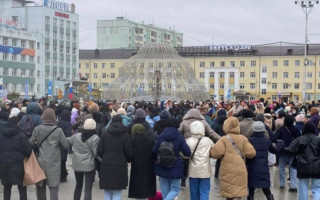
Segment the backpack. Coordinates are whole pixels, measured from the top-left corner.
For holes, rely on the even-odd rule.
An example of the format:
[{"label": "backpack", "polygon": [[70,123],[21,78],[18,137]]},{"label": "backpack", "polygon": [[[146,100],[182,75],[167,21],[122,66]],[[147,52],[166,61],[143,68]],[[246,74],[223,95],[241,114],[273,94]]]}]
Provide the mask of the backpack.
[{"label": "backpack", "polygon": [[157,164],[162,167],[165,167],[170,168],[174,166],[177,159],[175,156],[174,150],[174,146],[172,142],[168,142],[164,141],[165,142],[162,142],[158,150],[156,164]]},{"label": "backpack", "polygon": [[33,131],[35,127],[35,125],[32,118],[30,117],[32,116],[27,115],[25,120],[24,123],[20,124],[21,131],[28,137],[31,137]]}]

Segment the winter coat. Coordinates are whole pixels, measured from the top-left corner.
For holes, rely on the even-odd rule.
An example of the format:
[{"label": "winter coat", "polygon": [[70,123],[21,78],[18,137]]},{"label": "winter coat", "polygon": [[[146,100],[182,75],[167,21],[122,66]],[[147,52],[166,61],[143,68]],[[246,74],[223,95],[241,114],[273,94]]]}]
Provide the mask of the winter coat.
[{"label": "winter coat", "polygon": [[317,128],[319,124],[320,118],[319,113],[317,113],[313,114],[310,118],[309,121],[313,122],[313,124],[314,124],[316,128],[315,133],[318,137],[319,133],[319,129]]},{"label": "winter coat", "polygon": [[35,127],[36,127],[42,124],[42,120],[40,115],[38,115],[38,112],[40,108],[39,107],[37,103],[36,102],[32,102],[28,104],[27,109],[27,114],[24,115],[20,121],[19,125],[20,123],[20,128],[24,128],[22,127],[21,126],[21,125],[25,123],[26,119],[29,117],[31,118],[33,122]]},{"label": "winter coat", "polygon": [[105,127],[100,123],[96,123],[96,130],[95,130],[97,135],[100,137],[105,134],[106,130],[105,132]]},{"label": "winter coat", "polygon": [[[122,124],[126,127],[128,127],[131,123],[132,122],[131,118],[130,118],[125,115],[121,114],[118,116],[121,116],[122,120]],[[109,127],[112,122],[112,118],[108,123],[106,127],[105,126],[105,131],[107,131]]]},{"label": "winter coat", "polygon": [[152,152],[152,149],[155,143],[153,138],[150,136],[148,136],[144,133],[140,133],[136,135],[131,139],[132,147],[132,151],[133,155],[131,163],[131,168],[129,188],[129,198],[145,199],[149,197],[153,197],[156,192],[156,176],[154,170],[154,156]]},{"label": "winter coat", "polygon": [[177,128],[170,127],[166,127],[159,137],[152,151],[156,155],[161,144],[164,141],[173,143],[174,148],[175,156],[177,159],[173,167],[170,168],[162,167],[156,163],[155,168],[155,172],[157,176],[168,178],[173,178],[178,179],[183,177],[183,164],[179,153],[181,150],[183,154],[188,157],[191,156],[191,151],[184,138],[180,133]]},{"label": "winter coat", "polygon": [[205,115],[202,116],[204,117],[206,122],[209,124],[210,128],[212,128],[213,130],[214,123],[211,119],[210,117],[205,114]]},{"label": "winter coat", "polygon": [[253,132],[252,127],[252,126],[255,121],[251,118],[244,118],[240,123],[240,133],[248,138],[250,137]]},{"label": "winter coat", "polygon": [[[240,156],[226,136],[223,136],[213,147],[210,153],[213,158],[217,159],[221,159],[221,163],[219,175],[220,184],[221,196],[226,198],[243,197],[248,196],[247,187],[247,180],[248,180],[246,167],[245,162]],[[240,127],[237,118],[232,117],[225,121],[223,128],[225,133],[229,135],[238,147],[242,153],[246,158],[253,158],[256,154],[254,147],[250,143],[246,137],[240,134]]]},{"label": "winter coat", "polygon": [[0,131],[2,129],[7,122],[5,119],[0,118]]},{"label": "winter coat", "polygon": [[[42,144],[39,149],[39,156],[37,159],[41,167],[44,171],[47,178],[46,180],[49,187],[55,187],[59,186],[60,182],[61,166],[61,148],[65,149],[69,148],[69,146],[63,131],[61,128],[57,128]],[[43,123],[43,124],[35,128],[30,139],[31,144],[40,143],[57,125],[47,123]]]},{"label": "winter coat", "polygon": [[145,117],[145,119],[149,124],[151,128],[153,128],[156,122],[160,120],[160,116],[156,116],[152,118],[151,119],[150,115],[149,115]]},{"label": "winter coat", "polygon": [[160,135],[167,126],[167,124],[170,119],[164,118],[166,119],[161,119],[155,123],[155,126],[153,128],[154,132],[158,135]]},{"label": "winter coat", "polygon": [[[67,116],[62,116],[66,114],[65,113],[60,114],[62,115],[60,120],[58,121],[57,126],[62,129],[65,135],[65,137],[70,137],[72,133],[72,126],[70,122],[70,114]],[[61,160],[67,160],[68,150],[62,149],[61,150]],[[68,120],[64,117],[69,117],[69,120]]]},{"label": "winter coat", "polygon": [[73,108],[71,112],[71,124],[73,125],[77,123],[77,118],[79,117],[79,113],[78,109],[74,108]]},{"label": "winter coat", "polygon": [[299,130],[299,131],[302,135],[302,130],[304,126],[304,122],[295,122],[297,123],[293,126],[298,130]]},{"label": "winter coat", "polygon": [[[208,137],[205,137],[201,135],[192,135],[192,136],[186,139],[186,141],[191,151],[191,154],[195,151],[194,156],[192,161],[190,157],[189,168],[189,172],[188,170],[189,177],[196,178],[211,178],[212,174],[212,170],[210,160],[210,151],[214,144]],[[200,138],[202,138],[201,139],[197,148],[196,151],[195,150],[196,146]]]},{"label": "winter coat", "polygon": [[25,158],[30,156],[32,149],[32,147],[24,133],[22,133],[17,125],[6,123],[2,128],[0,134],[0,178],[3,185],[22,185],[24,173],[24,164],[23,162]]},{"label": "winter coat", "polygon": [[67,138],[67,140],[70,146],[73,146],[73,151],[72,166],[75,172],[90,172],[94,170],[95,170],[95,158],[97,155],[97,147],[99,142],[99,138],[96,134],[92,136],[84,142],[82,140],[82,133],[77,133],[71,137]]},{"label": "winter coat", "polygon": [[154,139],[157,139],[158,136],[157,135],[151,127],[147,121],[146,122],[144,118],[142,119],[136,119],[132,120],[132,122],[130,126],[129,125],[128,129],[131,134],[132,127],[136,124],[142,124],[145,128],[147,132],[147,135],[152,136],[153,136]]},{"label": "winter coat", "polygon": [[100,180],[99,181],[100,189],[106,189],[119,190],[126,189],[128,182],[128,165],[127,163],[131,161],[132,157],[132,149],[130,136],[127,132],[127,128],[121,123],[112,123],[109,128],[106,134],[101,137],[97,150],[97,154],[102,158],[99,175]]},{"label": "winter coat", "polygon": [[255,132],[250,136],[249,141],[253,146],[256,152],[256,156],[252,159],[247,160],[248,180],[248,187],[251,188],[269,188],[270,186],[270,176],[268,162],[268,151],[275,154],[280,152],[283,146],[283,143],[279,143],[279,144],[278,148],[276,148],[272,145],[271,141],[267,138],[265,136],[264,132],[260,133]]},{"label": "winter coat", "polygon": [[306,133],[292,142],[289,147],[289,151],[297,155],[297,177],[300,178],[313,178],[320,179],[320,150],[319,152],[320,144],[320,139],[313,133]]},{"label": "winter coat", "polygon": [[223,130],[223,125],[224,121],[228,118],[225,116],[220,116],[222,117],[218,117],[216,120],[216,122],[213,128],[214,131],[221,136],[221,137],[225,135],[224,131]]},{"label": "winter coat", "polygon": [[191,109],[183,118],[183,120],[179,128],[179,132],[183,134],[185,138],[191,137],[190,126],[191,123],[195,121],[199,121],[202,122],[205,128],[205,134],[211,138],[214,142],[218,141],[220,138],[220,136],[215,132],[211,129],[210,125],[206,122],[204,117],[201,115],[199,110],[197,109]]},{"label": "winter coat", "polygon": [[298,130],[293,126],[283,126],[276,131],[276,136],[277,140],[283,140],[284,142],[285,147],[289,147],[293,140],[297,138],[301,135],[300,131]]}]

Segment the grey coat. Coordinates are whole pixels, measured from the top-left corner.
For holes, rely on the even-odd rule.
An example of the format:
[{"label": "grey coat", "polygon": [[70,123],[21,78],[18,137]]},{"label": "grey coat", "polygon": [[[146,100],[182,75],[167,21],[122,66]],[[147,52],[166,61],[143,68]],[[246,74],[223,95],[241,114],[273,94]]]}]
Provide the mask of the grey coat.
[{"label": "grey coat", "polygon": [[[57,128],[42,144],[39,150],[39,156],[37,159],[41,167],[44,171],[47,178],[46,182],[49,187],[55,187],[59,186],[60,182],[61,160],[61,147],[66,150],[69,146],[63,131],[61,128]],[[39,143],[57,126],[53,124],[44,123],[36,127],[35,128],[30,139],[31,144]]]},{"label": "grey coat", "polygon": [[252,126],[255,121],[251,118],[244,118],[240,123],[240,134],[241,134],[247,137],[248,139],[253,133]]},{"label": "grey coat", "polygon": [[67,138],[68,143],[72,146],[73,146],[73,155],[72,166],[74,170],[74,171],[81,172],[89,172],[94,170],[95,168],[95,161],[94,159],[97,155],[97,147],[100,139],[96,134],[91,137],[85,142],[82,141],[81,133],[78,133],[69,138]]}]

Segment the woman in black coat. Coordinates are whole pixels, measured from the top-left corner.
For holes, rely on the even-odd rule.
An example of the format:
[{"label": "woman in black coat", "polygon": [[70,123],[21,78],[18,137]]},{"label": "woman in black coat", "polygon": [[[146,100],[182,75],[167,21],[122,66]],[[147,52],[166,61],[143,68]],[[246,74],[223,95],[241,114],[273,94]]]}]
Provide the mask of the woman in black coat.
[{"label": "woman in black coat", "polygon": [[129,190],[129,198],[144,199],[155,196],[156,190],[156,176],[154,170],[154,161],[155,159],[152,152],[152,149],[155,143],[153,138],[151,136],[147,136],[146,128],[141,124],[135,124],[132,129],[131,133],[132,137],[132,143],[133,157],[131,163],[131,168]]},{"label": "woman in black coat", "polygon": [[24,133],[22,133],[18,124],[19,120],[18,117],[11,117],[8,121],[0,131],[0,177],[2,184],[4,187],[3,200],[10,200],[11,195],[11,191],[12,185],[18,185],[20,200],[27,200],[27,192],[26,187],[23,187],[24,167],[24,159],[30,156],[32,149],[32,147]]},{"label": "woman in black coat", "polygon": [[278,143],[277,147],[274,147],[271,142],[270,139],[265,136],[266,129],[264,123],[260,121],[255,121],[252,126],[253,134],[250,136],[249,141],[254,147],[256,152],[256,156],[252,159],[247,162],[248,177],[248,181],[249,193],[248,200],[254,200],[254,194],[255,188],[262,188],[263,192],[268,200],[274,200],[273,196],[270,189],[270,176],[268,162],[268,150],[272,153],[279,153],[283,147],[283,143],[282,141]]},{"label": "woman in black coat", "polygon": [[127,188],[128,182],[128,165],[127,163],[131,161],[132,155],[132,149],[130,136],[127,132],[127,128],[122,124],[122,120],[121,116],[117,115],[112,119],[112,122],[109,127],[107,133],[102,136],[99,143],[97,150],[97,154],[102,158],[99,175],[99,181],[100,189],[104,189],[105,199],[121,198],[121,194],[122,190]]},{"label": "woman in black coat", "polygon": [[[60,118],[57,124],[58,127],[62,129],[66,137],[71,137],[72,130],[71,119],[71,114],[69,110],[63,110],[60,115]],[[66,182],[68,173],[67,174],[66,164],[68,152],[68,148],[67,150],[61,148],[61,177],[60,181],[62,182]]]}]

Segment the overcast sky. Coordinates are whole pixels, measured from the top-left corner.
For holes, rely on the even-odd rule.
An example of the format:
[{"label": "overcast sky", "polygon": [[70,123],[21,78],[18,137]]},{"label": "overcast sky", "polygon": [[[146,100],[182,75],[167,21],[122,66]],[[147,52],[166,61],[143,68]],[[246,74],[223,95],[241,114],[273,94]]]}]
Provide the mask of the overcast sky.
[{"label": "overcast sky", "polygon": [[[154,23],[154,25],[166,28],[170,27],[184,34],[184,46],[218,44],[261,44],[282,41],[304,43],[305,19],[305,15],[302,11],[299,5],[295,5],[293,0],[159,0],[75,0],[63,0],[70,3],[74,2],[76,6],[76,11],[80,16],[80,49],[92,49],[96,48],[96,20],[110,19],[114,19],[118,16],[123,16],[133,21],[148,23]],[[309,16],[309,43],[320,43],[320,5],[316,5]]]}]

